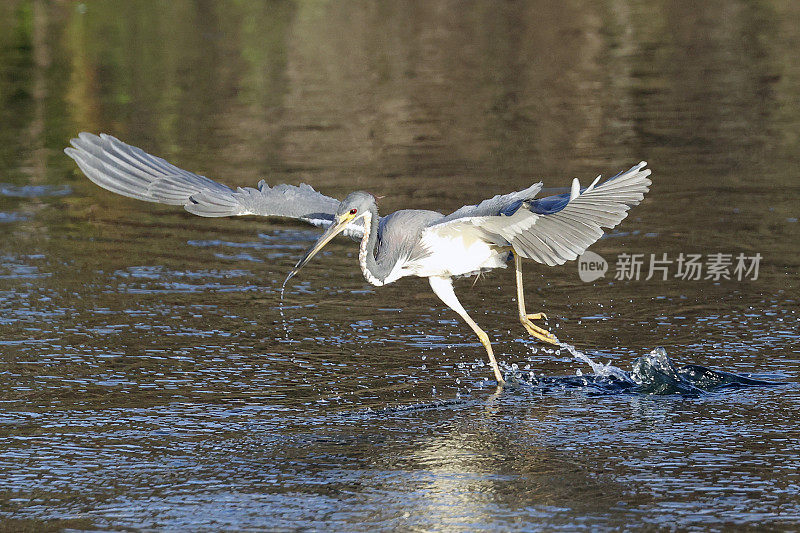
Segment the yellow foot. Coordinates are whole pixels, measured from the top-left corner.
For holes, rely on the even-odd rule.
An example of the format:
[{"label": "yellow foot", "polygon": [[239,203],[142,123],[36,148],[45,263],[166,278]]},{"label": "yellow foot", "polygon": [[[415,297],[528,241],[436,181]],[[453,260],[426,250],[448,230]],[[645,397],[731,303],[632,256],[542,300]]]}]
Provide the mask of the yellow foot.
[{"label": "yellow foot", "polygon": [[527,313],[526,318],[532,320],[538,320],[540,319],[547,320],[548,318],[546,314],[542,312],[538,313],[528,314]]},{"label": "yellow foot", "polygon": [[555,336],[547,330],[536,325],[531,322],[532,319],[546,319],[546,315],[543,313],[535,313],[519,317],[521,322],[528,332],[531,335],[540,341],[556,345],[559,344]]}]

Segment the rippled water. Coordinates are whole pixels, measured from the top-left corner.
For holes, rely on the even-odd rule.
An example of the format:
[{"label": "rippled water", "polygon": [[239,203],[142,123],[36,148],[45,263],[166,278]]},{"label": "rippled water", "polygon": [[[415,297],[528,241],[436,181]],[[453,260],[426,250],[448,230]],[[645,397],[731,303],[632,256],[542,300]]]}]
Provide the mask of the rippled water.
[{"label": "rippled water", "polygon": [[[794,3],[692,3],[296,2],[11,2],[0,3],[0,465],[0,524],[3,529],[141,529],[504,530],[797,528],[800,521],[798,246],[800,123],[800,11]],[[407,279],[376,289],[362,279],[353,242],[338,240],[286,285],[283,318],[279,310],[281,281],[319,231],[274,220],[196,218],[177,209],[119,198],[90,184],[60,150],[80,130],[111,133],[230,185],[305,182],[337,198],[356,188],[382,195],[381,212],[410,207],[447,211],[542,180],[553,189],[648,160],[655,180],[649,197],[592,250],[610,263],[605,278],[584,284],[574,263],[552,269],[526,263],[525,279],[529,311],[546,311],[563,347],[542,346],[529,339],[517,320],[513,271],[456,283],[462,303],[489,333],[510,385],[498,391],[478,340],[430,291],[425,280]],[[758,279],[686,280],[674,277],[634,280],[614,280],[616,261],[623,254],[762,254]]]}]

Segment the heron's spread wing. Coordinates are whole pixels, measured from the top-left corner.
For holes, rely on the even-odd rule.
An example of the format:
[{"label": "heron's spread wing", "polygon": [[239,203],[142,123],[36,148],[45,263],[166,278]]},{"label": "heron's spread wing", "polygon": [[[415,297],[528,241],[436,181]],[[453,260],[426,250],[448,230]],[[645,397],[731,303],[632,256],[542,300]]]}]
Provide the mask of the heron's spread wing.
[{"label": "heron's spread wing", "polygon": [[503,195],[497,195],[490,199],[485,200],[476,205],[463,206],[451,214],[446,216],[436,223],[439,225],[446,224],[453,221],[462,220],[473,217],[480,217],[495,216],[512,207],[515,211],[523,201],[534,198],[542,188],[542,183],[538,182],[523,190]]},{"label": "heron's spread wing", "polygon": [[[295,218],[315,225],[326,227],[330,225],[340,202],[316,191],[310,186],[303,184],[296,186],[283,184],[270,187],[262,180],[255,189],[250,187],[233,189],[208,178],[179,168],[164,160],[106,134],[96,135],[84,132],[71,141],[72,147],[65,148],[65,153],[72,158],[91,181],[112,192],[141,200],[172,205],[182,205],[188,212],[205,217],[218,217],[242,215],[257,215]],[[351,225],[344,234],[359,239],[363,234],[363,225]]]},{"label": "heron's spread wing", "polygon": [[613,177],[598,185],[599,177],[587,188],[581,190],[576,178],[570,193],[538,199],[532,197],[542,188],[540,183],[524,191],[494,198],[473,206],[464,207],[428,227],[426,231],[435,232],[444,237],[452,237],[462,232],[478,233],[483,239],[499,245],[509,245],[520,255],[550,266],[559,265],[576,258],[603,235],[601,227],[612,228],[625,218],[628,210],[642,200],[651,183],[648,177],[651,171],[644,168],[647,162],[641,162],[628,170]]}]

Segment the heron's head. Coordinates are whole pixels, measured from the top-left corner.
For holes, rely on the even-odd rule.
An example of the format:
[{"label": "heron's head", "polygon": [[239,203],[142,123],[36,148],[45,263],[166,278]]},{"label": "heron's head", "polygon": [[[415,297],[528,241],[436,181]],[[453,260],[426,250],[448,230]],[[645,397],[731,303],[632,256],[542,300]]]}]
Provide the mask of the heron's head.
[{"label": "heron's head", "polygon": [[340,204],[335,215],[335,221],[347,218],[348,222],[368,215],[372,207],[376,205],[375,197],[366,192],[360,191],[356,191],[349,194]]},{"label": "heron's head", "polygon": [[304,266],[331,240],[337,235],[344,231],[350,223],[364,217],[369,216],[376,203],[375,199],[371,194],[361,191],[356,191],[348,195],[340,204],[334,216],[333,222],[310,249],[308,250],[288,275],[287,280],[292,277]]}]

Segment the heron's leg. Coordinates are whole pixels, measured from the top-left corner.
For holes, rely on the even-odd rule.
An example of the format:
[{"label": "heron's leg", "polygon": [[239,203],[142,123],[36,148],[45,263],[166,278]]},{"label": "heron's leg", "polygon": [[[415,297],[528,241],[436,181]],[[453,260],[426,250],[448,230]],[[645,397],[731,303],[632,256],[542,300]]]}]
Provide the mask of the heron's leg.
[{"label": "heron's leg", "polygon": [[541,341],[553,344],[558,344],[554,335],[545,329],[535,325],[531,320],[547,318],[544,313],[539,313],[527,314],[525,307],[522,272],[522,261],[518,253],[512,252],[514,257],[517,293],[517,299],[519,314],[519,318],[522,324],[530,334]]},{"label": "heron's leg", "polygon": [[459,314],[462,318],[472,329],[477,335],[487,352],[489,360],[497,381],[499,385],[506,384],[494,355],[488,336],[467,313],[457,298],[453,289],[452,280],[448,277],[429,277],[429,282],[434,293],[449,307]]}]

